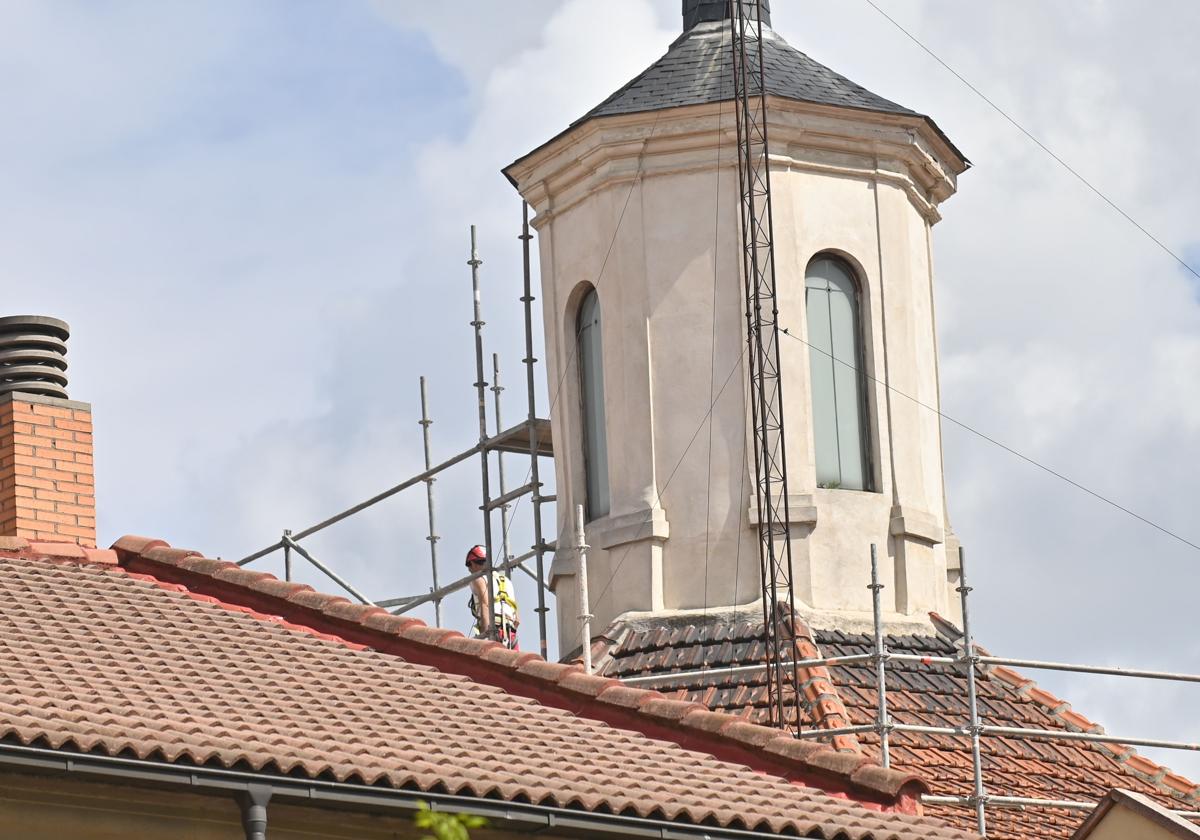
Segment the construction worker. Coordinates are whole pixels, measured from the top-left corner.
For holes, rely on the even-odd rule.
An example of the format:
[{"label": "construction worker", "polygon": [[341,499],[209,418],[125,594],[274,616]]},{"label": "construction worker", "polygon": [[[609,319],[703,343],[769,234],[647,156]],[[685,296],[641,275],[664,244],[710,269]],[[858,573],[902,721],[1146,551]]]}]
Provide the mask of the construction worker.
[{"label": "construction worker", "polygon": [[[494,639],[500,641],[509,649],[518,650],[517,629],[519,625],[519,615],[512,581],[500,571],[492,571],[492,592],[490,596],[488,590],[488,574],[483,574],[471,581],[470,588],[472,593],[468,606],[475,620],[474,629],[474,638]],[[475,545],[466,554],[466,566],[471,573],[486,571],[490,563],[484,546]],[[493,633],[493,625],[498,629]]]}]

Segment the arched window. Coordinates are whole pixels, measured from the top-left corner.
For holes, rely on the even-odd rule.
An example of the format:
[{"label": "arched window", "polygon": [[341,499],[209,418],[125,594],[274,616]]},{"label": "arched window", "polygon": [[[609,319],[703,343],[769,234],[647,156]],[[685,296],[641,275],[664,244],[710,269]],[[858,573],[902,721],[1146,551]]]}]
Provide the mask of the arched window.
[{"label": "arched window", "polygon": [[601,326],[601,311],[597,293],[594,289],[587,293],[579,307],[576,330],[586,482],[586,508],[589,520],[609,514],[609,486]]},{"label": "arched window", "polygon": [[863,490],[871,490],[864,361],[860,324],[858,285],[848,266],[840,260],[820,255],[809,264],[806,274],[806,302],[811,378],[813,426],[816,455],[816,476],[818,487]]}]

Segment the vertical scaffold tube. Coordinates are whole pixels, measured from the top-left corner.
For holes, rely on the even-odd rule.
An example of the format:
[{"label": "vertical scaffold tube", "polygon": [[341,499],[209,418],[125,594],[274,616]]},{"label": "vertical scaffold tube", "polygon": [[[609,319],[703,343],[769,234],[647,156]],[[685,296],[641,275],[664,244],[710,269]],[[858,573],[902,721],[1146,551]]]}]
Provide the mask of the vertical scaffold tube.
[{"label": "vertical scaffold tube", "polygon": [[293,532],[289,529],[283,529],[283,551],[284,573],[284,580],[290,582],[292,579],[292,565],[291,550],[289,542]]},{"label": "vertical scaffold tube", "polygon": [[[433,475],[425,479],[428,517],[428,534],[427,539],[430,545],[430,554],[432,577],[432,591],[436,592],[439,588],[438,559],[437,545],[440,538],[436,532],[435,506],[433,485],[436,479]],[[425,468],[427,472],[432,468],[430,427],[433,421],[429,418],[426,379],[421,375],[420,380],[421,419],[419,423],[422,428]],[[442,626],[441,608],[442,598],[434,599],[435,624],[438,628]]]},{"label": "vertical scaffold tube", "polygon": [[961,601],[963,629],[963,658],[967,682],[973,771],[973,788],[972,803],[975,808],[978,834],[986,837],[986,805],[987,797],[983,782],[980,739],[981,729],[979,720],[975,668],[978,659],[975,649],[969,621],[968,594],[972,588],[968,586],[965,565],[964,552],[961,546],[959,550],[960,572],[960,581],[957,590],[960,594]]},{"label": "vertical scaffold tube", "polygon": [[[488,385],[484,376],[484,355],[482,334],[481,297],[479,277],[479,267],[483,264],[478,255],[476,233],[476,225],[470,225],[471,255],[468,264],[471,268],[474,320],[470,323],[474,330],[477,379],[476,383],[480,444],[484,444],[488,439],[487,420],[486,391]],[[491,602],[495,596],[494,559],[492,541],[489,478],[489,451],[481,446],[480,453],[484,543],[488,560],[487,589],[490,615],[481,617],[482,624],[490,629],[489,638],[499,639],[499,628],[494,626],[495,609]]]},{"label": "vertical scaffold tube", "polygon": [[[495,425],[497,434],[504,432],[501,404],[501,394],[504,389],[500,383],[500,371],[498,354],[493,353],[493,383],[490,389],[494,396],[494,405]],[[508,515],[511,508],[511,503],[506,503],[500,507],[501,519],[501,541],[502,559],[505,563],[512,558],[509,537],[509,526]],[[504,497],[507,491],[504,467],[504,461],[503,452],[497,452],[497,458],[499,493],[499,497]]]},{"label": "vertical scaffold tube", "polygon": [[889,738],[891,727],[888,711],[886,689],[886,663],[888,655],[884,640],[881,599],[881,592],[884,587],[879,581],[877,549],[876,544],[872,543],[870,548],[871,570],[871,583],[869,587],[872,592],[874,639],[875,646],[874,657],[877,685],[877,709],[875,726],[880,739],[881,762],[884,768],[890,767]]},{"label": "vertical scaffold tube", "polygon": [[529,231],[529,206],[527,202],[522,203],[522,232],[520,236],[523,254],[523,295],[521,299],[524,306],[525,336],[525,357],[523,361],[526,367],[530,461],[531,501],[533,512],[534,546],[537,578],[539,637],[541,657],[548,659],[548,650],[546,616],[548,610],[545,601],[544,570],[544,549],[541,513],[542,498],[539,474],[538,435],[536,421],[535,373],[534,366],[537,360],[533,355],[532,297],[530,243],[532,236]]},{"label": "vertical scaffold tube", "polygon": [[587,574],[587,546],[585,538],[583,505],[576,505],[575,536],[578,565],[578,594],[580,610],[582,657],[585,673],[591,674],[593,669],[591,653],[591,621],[593,617],[590,611]]}]

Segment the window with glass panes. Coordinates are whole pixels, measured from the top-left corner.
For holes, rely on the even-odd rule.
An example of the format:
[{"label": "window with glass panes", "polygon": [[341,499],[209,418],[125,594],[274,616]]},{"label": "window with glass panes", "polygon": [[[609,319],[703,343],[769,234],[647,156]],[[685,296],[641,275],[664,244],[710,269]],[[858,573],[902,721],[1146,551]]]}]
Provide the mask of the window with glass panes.
[{"label": "window with glass panes", "polygon": [[872,490],[867,425],[867,408],[857,282],[849,267],[841,260],[831,257],[818,257],[811,262],[806,273],[806,303],[811,381],[812,413],[818,487],[863,490]]},{"label": "window with glass panes", "polygon": [[604,391],[604,380],[602,360],[601,313],[597,292],[593,289],[585,296],[580,305],[577,321],[577,346],[586,482],[586,509],[589,521],[609,514],[609,482]]}]

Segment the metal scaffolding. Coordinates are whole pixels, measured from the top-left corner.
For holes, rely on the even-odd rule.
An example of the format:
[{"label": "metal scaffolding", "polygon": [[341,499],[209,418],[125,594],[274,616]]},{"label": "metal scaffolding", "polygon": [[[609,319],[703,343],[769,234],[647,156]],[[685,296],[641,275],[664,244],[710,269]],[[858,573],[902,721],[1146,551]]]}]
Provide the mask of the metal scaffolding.
[{"label": "metal scaffolding", "polygon": [[730,0],[734,87],[734,109],[736,113],[743,273],[746,308],[756,499],[758,515],[758,547],[763,590],[764,638],[769,669],[768,682],[772,725],[799,732],[799,716],[790,724],[786,712],[801,692],[797,669],[786,664],[792,643],[789,623],[795,612],[783,398],[775,272],[761,0]]},{"label": "metal scaffolding", "polygon": [[[516,425],[504,427],[501,412],[500,362],[498,354],[492,354],[492,382],[486,380],[480,266],[475,225],[470,227],[470,254],[467,264],[471,269],[472,316],[476,369],[475,388],[479,422],[479,440],[475,445],[436,464],[432,462],[430,406],[426,378],[419,379],[424,471],[302,530],[284,529],[278,541],[237,561],[243,566],[282,550],[285,580],[293,578],[293,556],[299,556],[359,602],[389,609],[398,615],[432,603],[436,626],[442,626],[442,602],[446,597],[469,586],[476,578],[487,576],[491,585],[494,573],[520,570],[536,582],[539,643],[541,655],[548,655],[546,613],[545,553],[555,548],[544,540],[542,505],[555,502],[556,496],[543,494],[540,478],[540,459],[554,457],[550,420],[537,417],[533,303],[531,272],[529,206],[523,202],[520,239],[523,253],[522,302],[524,319],[527,417]],[[301,541],[421,483],[426,491],[431,587],[424,593],[373,600],[315,556]],[[485,547],[492,562],[484,570],[441,585],[434,485],[439,474],[474,457],[479,456],[482,526]],[[517,500],[529,495],[534,543],[527,552],[513,557],[510,543],[512,516]],[[529,458],[528,480],[518,488],[507,488],[502,457],[506,453]],[[500,513],[501,557],[493,554],[493,513]],[[496,460],[499,496],[492,497],[492,454]],[[491,421],[489,416],[487,392],[493,393]],[[532,559],[536,567],[531,571],[524,564]]]},{"label": "metal scaffolding", "polygon": [[[884,642],[886,630],[881,603],[881,592],[876,545],[870,547],[873,629],[873,648],[871,653],[788,661],[783,664],[798,669],[819,666],[831,667],[870,663],[876,678],[876,709],[872,723],[821,729],[807,729],[797,734],[797,738],[821,740],[840,735],[876,733],[880,740],[881,763],[886,767],[891,763],[889,737],[893,731],[964,737],[970,740],[972,768],[971,793],[960,795],[924,795],[924,803],[967,807],[974,811],[978,832],[986,837],[988,808],[1049,808],[1086,811],[1096,807],[1093,802],[991,794],[984,784],[983,738],[996,737],[1050,741],[1073,741],[1200,752],[1200,743],[1118,736],[1092,731],[1055,730],[993,725],[982,722],[977,687],[977,671],[984,666],[1004,666],[1200,684],[1200,675],[1118,667],[1074,664],[980,655],[971,634],[969,596],[964,553],[960,548],[960,580],[958,588],[963,615],[960,651],[957,656],[935,656],[889,652]],[[968,717],[963,726],[931,726],[895,723],[888,713],[886,685],[887,665],[893,662],[954,666],[962,669],[966,684]],[[684,678],[711,677],[725,678],[771,671],[767,662],[728,668],[716,667],[623,678],[622,683],[670,690],[672,683]],[[1200,811],[1179,809],[1172,812],[1187,819],[1200,820]]]}]

